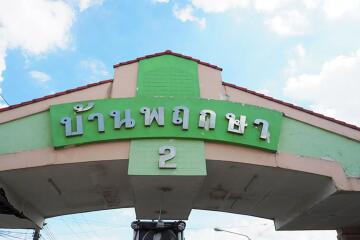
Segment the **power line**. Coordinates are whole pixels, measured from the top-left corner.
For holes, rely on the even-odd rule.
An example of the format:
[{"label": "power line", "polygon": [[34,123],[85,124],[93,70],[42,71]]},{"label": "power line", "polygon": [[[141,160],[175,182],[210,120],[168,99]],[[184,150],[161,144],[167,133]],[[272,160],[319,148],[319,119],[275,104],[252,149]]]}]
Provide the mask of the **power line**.
[{"label": "power line", "polygon": [[32,233],[30,232],[25,232],[27,231],[23,232],[19,231],[3,230],[0,230],[0,234],[24,234],[28,235]]},{"label": "power line", "polygon": [[29,239],[27,238],[33,234],[30,232],[13,231],[12,231],[0,230],[0,238],[11,239]]},{"label": "power line", "polygon": [[96,239],[101,239],[101,238],[98,234],[96,230],[93,228],[92,227],[87,220],[83,215],[82,213],[80,216],[86,224],[87,225],[89,229],[91,229],[94,234]]},{"label": "power line", "polygon": [[11,238],[24,240],[26,238],[14,236],[10,234],[0,233],[0,237],[1,236],[7,239],[11,239]]},{"label": "power line", "polygon": [[84,231],[83,225],[78,221],[77,220],[74,215],[72,216],[71,217],[78,227],[82,233],[83,235],[88,236],[91,238],[85,237],[88,239],[90,239],[94,237],[90,235],[92,234],[87,233],[89,232]]},{"label": "power line", "polygon": [[0,94],[0,96],[7,105],[10,105],[7,101],[3,96],[3,95]]},{"label": "power line", "polygon": [[45,225],[43,229],[45,234],[47,235],[50,240],[56,240],[55,237],[52,232],[48,226],[49,225]]},{"label": "power line", "polygon": [[78,234],[78,233],[74,231],[72,227],[63,219],[61,219],[65,224],[65,226],[69,228],[72,233],[73,233],[77,240],[78,238],[80,240],[81,238]]},{"label": "power line", "polygon": [[7,235],[0,235],[1,238],[10,239],[12,238],[5,236]]}]

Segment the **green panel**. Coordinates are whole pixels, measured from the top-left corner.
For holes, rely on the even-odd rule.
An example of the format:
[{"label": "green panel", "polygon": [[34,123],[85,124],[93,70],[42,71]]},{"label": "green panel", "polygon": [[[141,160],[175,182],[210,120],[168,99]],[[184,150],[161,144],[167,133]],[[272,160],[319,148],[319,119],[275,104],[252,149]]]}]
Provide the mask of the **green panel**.
[{"label": "green panel", "polygon": [[0,124],[0,134],[1,138],[0,147],[0,154],[3,154],[17,152],[30,150],[44,148],[51,146],[50,124],[50,120],[49,111],[26,117],[6,123]]},{"label": "green panel", "polygon": [[[83,119],[84,131],[83,135],[79,136],[65,137],[65,127],[59,123],[62,117],[71,117],[74,123],[76,114],[73,110],[74,103],[58,105],[50,107],[53,141],[55,147],[59,147],[67,145],[78,144],[117,139],[156,138],[180,138],[210,140],[252,146],[273,151],[277,149],[279,138],[282,116],[280,112],[254,106],[224,101],[200,99],[178,98],[142,98],[139,97],[135,98],[98,100],[94,101],[95,105],[91,110],[81,113]],[[145,106],[151,108],[162,106],[165,110],[165,126],[159,127],[155,122],[149,127],[144,127],[144,117],[139,110]],[[123,110],[130,109],[132,117],[136,123],[135,127],[127,129],[123,127],[120,129],[114,129],[114,121],[109,114],[112,110]],[[228,121],[225,117],[226,113],[235,113],[237,120],[241,114],[246,116],[247,126],[244,135],[228,132]],[[172,124],[172,111],[175,106],[185,106],[189,108],[190,113],[188,130],[184,130],[178,125]],[[216,128],[213,130],[207,130],[198,127],[199,117],[199,112],[204,109],[209,109],[216,112]],[[270,137],[267,141],[260,139],[261,127],[257,127],[253,126],[253,121],[258,118],[268,120],[270,125],[269,129]],[[105,132],[101,133],[97,132],[97,122],[87,120],[90,113],[99,113],[103,114],[105,123]]]},{"label": "green panel", "polygon": [[164,55],[162,56],[141,60],[138,67],[137,96],[161,96],[184,97],[200,97],[199,89],[198,72],[198,67],[196,62],[170,55]]},{"label": "green panel", "polygon": [[[206,168],[204,154],[204,144],[202,141],[182,140],[151,139],[131,140],[129,164],[129,175],[206,175]],[[156,96],[175,97],[200,97],[198,74],[198,67],[196,62],[170,55],[141,60],[138,66],[137,93],[137,97],[152,97]],[[177,153],[176,157],[170,162],[176,162],[178,168],[174,169],[158,169],[158,163],[159,159],[158,148],[165,143],[176,147]],[[157,129],[153,128],[154,134],[147,135],[147,137],[157,137]],[[177,128],[177,135],[183,132]],[[169,124],[166,124],[164,128],[168,128]]]},{"label": "green panel", "polygon": [[332,160],[340,162],[348,176],[359,177],[360,175],[360,143],[358,142],[344,137],[327,131],[289,118],[284,118],[281,133],[279,145],[279,151],[290,153],[296,155]]},{"label": "green panel", "polygon": [[[201,141],[181,140],[175,139],[153,139],[151,140],[140,140],[132,141],[130,152],[128,174],[131,175],[160,175],[183,176],[206,176],[206,164],[204,154],[204,143]],[[164,145],[176,147],[176,154],[174,158],[168,161],[168,163],[176,163],[176,169],[159,169],[159,148]]]}]

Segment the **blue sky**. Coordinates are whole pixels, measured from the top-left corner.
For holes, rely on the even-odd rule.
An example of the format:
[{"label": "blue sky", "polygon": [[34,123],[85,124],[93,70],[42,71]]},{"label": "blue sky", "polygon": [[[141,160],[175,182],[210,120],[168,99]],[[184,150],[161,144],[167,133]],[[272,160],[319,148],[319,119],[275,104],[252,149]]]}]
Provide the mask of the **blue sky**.
[{"label": "blue sky", "polygon": [[[112,64],[168,49],[198,58],[223,68],[223,80],[267,94],[354,124],[360,125],[360,97],[358,93],[360,86],[360,0],[161,0],[60,0],[56,1],[44,0],[15,0],[0,2],[0,92],[10,105],[64,90],[113,77]],[[211,213],[197,212],[194,218],[204,220],[204,224],[192,231],[194,236],[200,231],[207,231],[211,239],[219,239],[209,229],[215,225],[209,222],[207,216],[220,218],[218,225],[229,219],[228,215],[207,215]],[[83,215],[84,218],[99,218],[106,221],[114,215],[118,216],[118,223],[134,219],[120,211]],[[53,228],[52,221],[58,225],[65,226],[60,219],[50,220],[49,227]],[[263,220],[245,219],[251,224],[262,224]],[[316,239],[304,235],[294,234],[302,239]],[[125,239],[114,232],[113,237],[108,239]],[[5,101],[0,100],[0,106],[6,106]],[[277,236],[263,239],[281,239]],[[199,224],[194,220],[193,224]]]},{"label": "blue sky", "polygon": [[[241,237],[224,232],[215,232],[212,228],[220,228],[248,235],[252,240],[318,240],[331,239],[336,240],[336,231],[286,231],[276,232],[272,221],[258,218],[234,214],[197,210],[193,210],[187,223],[185,235],[186,240],[233,240],[246,239]],[[124,209],[110,210],[88,213],[76,214],[48,219],[47,224],[42,231],[42,239],[49,240],[80,240],[84,239],[91,240],[131,240],[133,232],[129,225],[135,218],[135,214],[134,209],[130,208]],[[32,239],[32,232],[27,230],[18,230],[17,233],[13,230],[5,230],[5,234],[28,240]],[[0,239],[2,239],[1,235],[3,231],[0,231]]]},{"label": "blue sky", "polygon": [[[27,1],[17,0],[6,4],[0,11],[0,34],[4,36],[0,45],[0,58],[5,62],[0,66],[2,94],[9,104],[13,104],[103,79],[112,78],[113,71],[112,65],[117,62],[168,49],[195,57],[223,67],[223,80],[261,92],[356,124],[360,123],[360,112],[354,113],[353,108],[360,107],[360,103],[355,88],[346,88],[350,86],[359,87],[358,78],[360,30],[359,17],[355,12],[360,9],[358,0],[337,1],[333,0],[304,0],[300,1],[286,0],[230,0],[220,1],[190,0],[186,1],[164,0],[123,1],[99,0],[80,0],[56,1],[57,5],[45,0],[35,0],[32,6],[37,5],[36,13]],[[343,96],[354,95],[351,99],[335,101],[331,94],[339,95],[339,83]],[[28,16],[23,19],[17,17],[24,10]],[[351,77],[350,79],[333,78],[332,75]],[[20,3],[25,6],[22,10],[16,8]],[[45,14],[52,11],[56,14]],[[323,68],[330,64],[330,68]]]},{"label": "blue sky", "polygon": [[[4,4],[0,11],[0,40],[0,69],[2,94],[11,105],[16,103],[103,79],[112,78],[112,64],[144,55],[168,49],[186,54],[223,67],[223,80],[256,90],[356,124],[360,123],[360,113],[353,111],[360,103],[355,90],[359,84],[356,78],[360,75],[358,69],[360,55],[358,43],[360,39],[359,17],[356,13],[360,6],[359,0],[338,1],[334,0],[303,0],[299,1],[287,0],[232,0],[218,1],[190,0],[186,1],[164,0],[123,1],[99,0],[79,0],[57,1],[35,0],[31,3],[21,0],[17,0]],[[339,96],[339,83],[342,96],[354,96],[344,100],[334,100],[333,95]],[[335,78],[334,75],[343,76],[347,79]],[[23,4],[22,10],[16,7]]]}]

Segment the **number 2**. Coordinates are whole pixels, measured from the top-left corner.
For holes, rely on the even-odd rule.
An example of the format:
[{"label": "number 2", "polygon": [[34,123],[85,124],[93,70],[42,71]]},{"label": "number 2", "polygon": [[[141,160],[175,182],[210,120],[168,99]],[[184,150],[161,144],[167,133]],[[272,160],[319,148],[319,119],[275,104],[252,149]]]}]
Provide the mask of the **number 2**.
[{"label": "number 2", "polygon": [[168,161],[172,159],[176,156],[176,149],[174,146],[170,146],[164,145],[166,146],[161,146],[159,149],[159,156],[160,154],[159,163],[159,168],[162,169],[174,169],[177,167],[175,163],[166,163],[166,161]]}]

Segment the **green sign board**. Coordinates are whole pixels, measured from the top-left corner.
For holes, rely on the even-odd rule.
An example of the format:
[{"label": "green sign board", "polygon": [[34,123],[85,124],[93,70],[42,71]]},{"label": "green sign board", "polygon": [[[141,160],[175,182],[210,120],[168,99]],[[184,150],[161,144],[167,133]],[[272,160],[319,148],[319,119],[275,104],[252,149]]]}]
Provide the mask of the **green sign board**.
[{"label": "green sign board", "polygon": [[195,139],[214,141],[250,146],[276,152],[278,146],[282,117],[282,113],[272,110],[244,104],[225,101],[211,100],[195,98],[147,97],[137,97],[135,98],[109,99],[85,102],[64,104],[51,106],[50,111],[51,116],[52,138],[54,147],[62,147],[68,145],[82,144],[103,141],[129,139],[162,138]]}]

